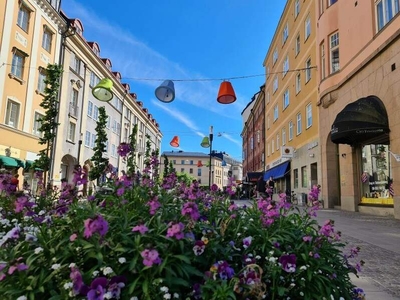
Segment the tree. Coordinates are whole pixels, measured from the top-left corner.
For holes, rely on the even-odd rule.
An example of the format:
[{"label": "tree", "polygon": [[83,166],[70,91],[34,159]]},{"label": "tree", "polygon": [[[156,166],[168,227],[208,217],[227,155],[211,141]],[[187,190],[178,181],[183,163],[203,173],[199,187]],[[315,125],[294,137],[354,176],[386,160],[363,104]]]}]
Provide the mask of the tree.
[{"label": "tree", "polygon": [[47,146],[39,152],[39,158],[34,163],[32,167],[42,169],[44,172],[44,186],[46,186],[46,179],[48,170],[53,168],[50,156],[52,153],[59,123],[57,122],[59,98],[60,79],[63,71],[61,66],[54,64],[49,64],[46,69],[46,77],[44,81],[45,85],[44,94],[45,95],[40,105],[45,111],[45,115],[39,119],[40,127],[38,131],[42,133],[41,137],[39,139],[39,144]]},{"label": "tree", "polygon": [[103,156],[106,149],[107,136],[106,131],[107,117],[104,105],[103,107],[99,107],[99,115],[96,126],[95,130],[97,134],[95,142],[94,153],[91,159],[94,166],[91,169],[89,173],[89,180],[97,180],[97,184],[99,184],[99,179],[106,169],[109,163],[109,159]]}]

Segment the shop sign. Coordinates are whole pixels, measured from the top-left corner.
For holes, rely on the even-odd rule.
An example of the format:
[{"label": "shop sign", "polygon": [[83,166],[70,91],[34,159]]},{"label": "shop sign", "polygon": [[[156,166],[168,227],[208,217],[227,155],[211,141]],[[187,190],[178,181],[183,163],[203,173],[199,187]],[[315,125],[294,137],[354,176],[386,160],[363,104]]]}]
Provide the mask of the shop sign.
[{"label": "shop sign", "polygon": [[288,158],[280,158],[276,160],[266,166],[266,170],[268,170],[278,165],[280,165],[280,164],[289,160]]},{"label": "shop sign", "polygon": [[307,147],[308,150],[310,150],[318,146],[318,142],[316,140],[315,142],[309,143]]},{"label": "shop sign", "polygon": [[18,158],[20,158],[20,150],[16,148],[3,145],[0,145],[0,155],[11,157]]}]

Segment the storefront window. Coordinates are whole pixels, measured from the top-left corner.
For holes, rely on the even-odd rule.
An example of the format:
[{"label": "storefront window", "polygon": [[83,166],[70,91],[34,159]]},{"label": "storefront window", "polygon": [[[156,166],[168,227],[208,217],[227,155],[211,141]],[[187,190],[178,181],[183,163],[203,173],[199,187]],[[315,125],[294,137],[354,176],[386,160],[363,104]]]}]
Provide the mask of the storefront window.
[{"label": "storefront window", "polygon": [[362,202],[368,203],[389,204],[393,204],[393,189],[391,188],[392,178],[389,163],[389,145],[381,145],[367,145],[362,148],[362,164],[363,168],[361,177],[363,197]]}]

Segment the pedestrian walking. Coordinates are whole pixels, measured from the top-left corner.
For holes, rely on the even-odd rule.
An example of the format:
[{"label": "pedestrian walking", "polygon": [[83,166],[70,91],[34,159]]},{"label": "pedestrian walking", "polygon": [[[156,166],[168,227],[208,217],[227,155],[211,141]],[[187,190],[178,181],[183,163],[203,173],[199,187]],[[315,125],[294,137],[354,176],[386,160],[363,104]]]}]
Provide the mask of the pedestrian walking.
[{"label": "pedestrian walking", "polygon": [[271,199],[274,193],[275,186],[275,182],[273,178],[273,176],[270,176],[269,180],[267,182],[267,187],[269,191],[268,194],[269,192]]}]

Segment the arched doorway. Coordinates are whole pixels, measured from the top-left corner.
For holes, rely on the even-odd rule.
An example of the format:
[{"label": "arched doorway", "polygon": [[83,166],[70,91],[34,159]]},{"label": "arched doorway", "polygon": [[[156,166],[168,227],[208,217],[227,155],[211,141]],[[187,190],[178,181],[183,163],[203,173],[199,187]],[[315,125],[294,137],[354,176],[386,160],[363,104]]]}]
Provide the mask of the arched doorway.
[{"label": "arched doorway", "polygon": [[64,155],[61,160],[61,171],[60,169],[61,175],[60,173],[61,181],[64,182],[72,183],[72,181],[74,174],[73,175],[74,168],[77,163],[77,159],[74,157],[68,154],[66,155]]}]

